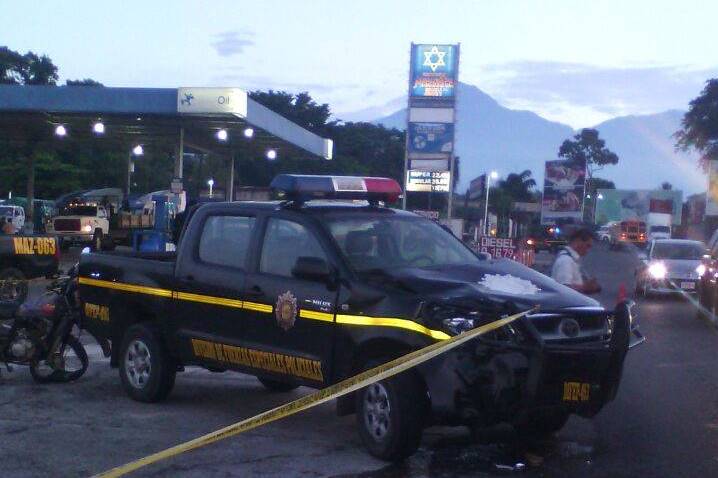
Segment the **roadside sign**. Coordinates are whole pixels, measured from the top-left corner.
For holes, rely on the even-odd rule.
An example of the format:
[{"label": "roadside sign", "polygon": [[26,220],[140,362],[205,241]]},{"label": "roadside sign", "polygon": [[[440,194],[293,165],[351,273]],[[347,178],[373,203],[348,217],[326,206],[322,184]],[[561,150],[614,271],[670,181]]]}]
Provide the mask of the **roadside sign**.
[{"label": "roadside sign", "polygon": [[479,252],[488,253],[494,258],[499,258],[503,257],[508,258],[514,258],[518,247],[517,242],[514,238],[502,238],[490,236],[481,236],[479,243]]}]

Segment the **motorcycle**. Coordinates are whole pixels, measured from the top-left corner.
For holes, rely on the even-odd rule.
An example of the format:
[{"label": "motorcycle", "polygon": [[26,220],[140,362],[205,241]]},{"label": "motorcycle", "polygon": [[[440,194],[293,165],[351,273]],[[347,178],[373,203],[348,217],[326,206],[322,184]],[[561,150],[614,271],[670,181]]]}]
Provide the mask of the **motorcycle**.
[{"label": "motorcycle", "polygon": [[[77,336],[73,335],[73,328],[81,329],[82,322],[81,305],[77,292],[77,264],[65,275],[59,276],[47,287],[47,291],[35,304],[17,303],[25,294],[17,293],[18,289],[27,288],[27,285],[9,284],[0,284],[0,291],[9,291],[9,294],[0,294],[0,302],[7,308],[15,308],[14,312],[9,320],[0,320],[0,362],[4,362],[8,371],[12,370],[11,364],[29,366],[33,379],[38,383],[57,382],[68,382],[79,379],[86,371],[89,363],[88,354]],[[99,341],[105,356],[109,356],[109,342]]]}]

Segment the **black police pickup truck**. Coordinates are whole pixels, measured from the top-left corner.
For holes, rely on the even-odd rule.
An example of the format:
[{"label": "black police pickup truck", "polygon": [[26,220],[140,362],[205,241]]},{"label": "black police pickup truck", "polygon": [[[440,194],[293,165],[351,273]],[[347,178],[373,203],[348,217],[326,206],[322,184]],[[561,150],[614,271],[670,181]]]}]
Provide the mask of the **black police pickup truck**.
[{"label": "black police pickup truck", "polygon": [[436,223],[411,213],[380,206],[379,200],[395,200],[402,191],[396,181],[379,178],[280,175],[271,184],[287,198],[281,202],[216,203],[203,205],[189,214],[176,253],[142,254],[94,253],[81,256],[79,279],[87,326],[113,342],[112,365],[118,367],[124,388],[133,399],[150,402],[163,400],[173,387],[176,372],[186,365],[199,365],[212,370],[236,370],[255,375],[269,390],[288,391],[299,385],[322,388],[373,366],[512,313],[541,306],[529,316],[409,371],[371,386],[337,403],[340,414],[356,413],[359,432],[370,453],[384,459],[398,460],[416,451],[424,427],[433,424],[462,424],[479,427],[507,421],[531,433],[550,433],[562,427],[571,413],[591,417],[614,398],[621,378],[624,359],[636,328],[628,304],[608,312],[595,301],[509,259],[487,260],[479,257]]}]

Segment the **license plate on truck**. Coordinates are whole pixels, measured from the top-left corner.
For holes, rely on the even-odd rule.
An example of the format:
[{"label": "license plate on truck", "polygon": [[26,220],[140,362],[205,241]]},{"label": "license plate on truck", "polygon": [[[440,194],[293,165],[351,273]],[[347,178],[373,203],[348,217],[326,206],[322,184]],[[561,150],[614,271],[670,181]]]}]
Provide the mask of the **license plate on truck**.
[{"label": "license plate on truck", "polygon": [[572,382],[566,381],[563,385],[563,395],[562,400],[565,402],[585,402],[590,400],[590,384],[581,382]]},{"label": "license plate on truck", "polygon": [[680,288],[684,290],[694,290],[695,288],[695,283],[693,282],[681,282],[680,284]]}]

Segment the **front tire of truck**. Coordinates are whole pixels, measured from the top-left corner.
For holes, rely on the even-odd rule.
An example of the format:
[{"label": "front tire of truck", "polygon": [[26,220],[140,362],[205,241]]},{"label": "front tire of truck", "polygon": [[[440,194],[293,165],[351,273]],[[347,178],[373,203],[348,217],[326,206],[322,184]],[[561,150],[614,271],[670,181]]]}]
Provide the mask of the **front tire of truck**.
[{"label": "front tire of truck", "polygon": [[267,389],[272,392],[281,393],[285,393],[293,390],[299,387],[294,383],[281,381],[262,377],[257,377],[258,381]]},{"label": "front tire of truck", "polygon": [[570,417],[570,413],[563,410],[553,410],[531,415],[527,420],[520,424],[514,426],[515,430],[520,436],[524,437],[540,439],[548,437],[557,432],[564,427]]},{"label": "front tire of truck", "polygon": [[144,324],[136,324],[129,328],[125,333],[120,351],[119,373],[124,389],[130,397],[138,401],[151,403],[162,401],[167,398],[174,385],[176,372],[176,365],[168,353],[156,329],[150,325]]},{"label": "front tire of truck", "polygon": [[411,456],[419,447],[428,410],[428,403],[420,397],[426,397],[426,390],[417,376],[410,371],[373,384],[356,393],[356,418],[360,436],[369,453],[379,459],[396,462]]}]

